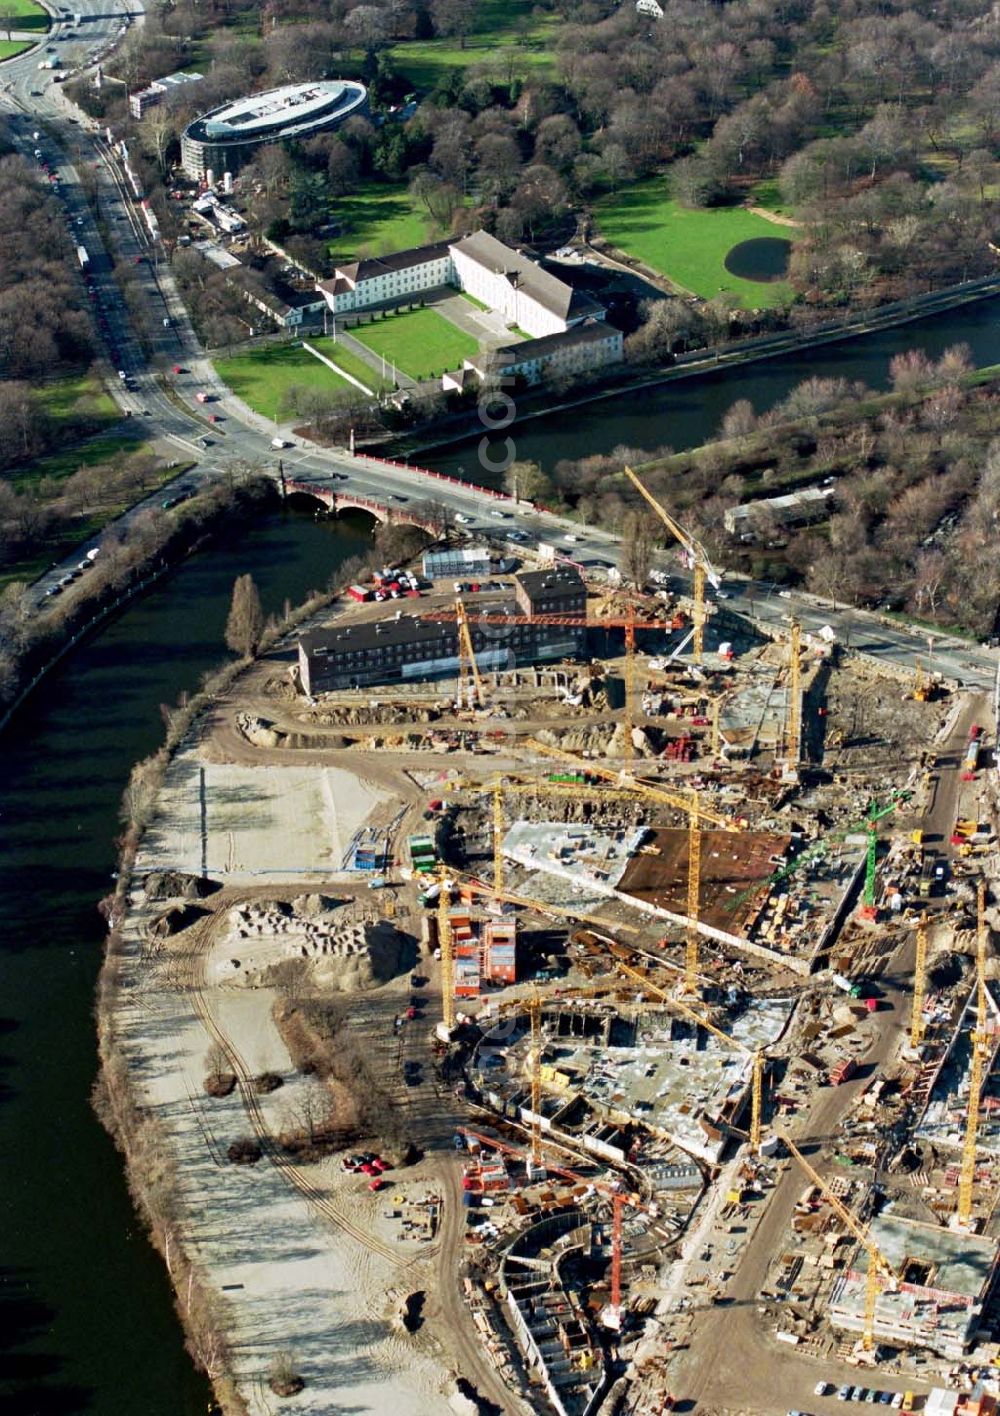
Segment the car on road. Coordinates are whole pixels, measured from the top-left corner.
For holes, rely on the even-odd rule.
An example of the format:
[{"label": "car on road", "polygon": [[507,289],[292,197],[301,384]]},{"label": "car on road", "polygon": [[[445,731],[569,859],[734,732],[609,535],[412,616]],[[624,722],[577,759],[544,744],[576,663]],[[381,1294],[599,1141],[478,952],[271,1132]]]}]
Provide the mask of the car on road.
[{"label": "car on road", "polygon": [[727,600],[731,598],[731,593],[721,589],[716,592],[716,598],[719,600]]},{"label": "car on road", "polygon": [[454,521],[464,525],[470,524],[471,518],[461,513],[455,513]]},{"label": "car on road", "polygon": [[566,533],[562,538],[564,542],[571,543],[577,543],[580,539],[580,537],[572,533]]},{"label": "car on road", "polygon": [[213,445],[213,439],[203,436],[198,439],[200,447],[207,448]]},{"label": "car on road", "polygon": [[780,590],[778,593],[779,598],[788,600],[792,599],[792,595],[790,591],[784,590]]},{"label": "car on road", "polygon": [[495,508],[490,514],[495,519],[505,520],[509,518],[509,513],[503,511]]}]

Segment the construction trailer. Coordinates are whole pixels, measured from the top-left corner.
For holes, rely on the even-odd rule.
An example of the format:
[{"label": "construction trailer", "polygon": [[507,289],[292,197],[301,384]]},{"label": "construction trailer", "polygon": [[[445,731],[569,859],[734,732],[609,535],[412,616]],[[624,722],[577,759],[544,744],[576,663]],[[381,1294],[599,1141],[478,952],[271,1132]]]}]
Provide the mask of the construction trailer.
[{"label": "construction trailer", "polygon": [[498,984],[513,984],[517,978],[517,928],[514,920],[488,920],[485,925],[483,933],[483,978],[488,982]]}]

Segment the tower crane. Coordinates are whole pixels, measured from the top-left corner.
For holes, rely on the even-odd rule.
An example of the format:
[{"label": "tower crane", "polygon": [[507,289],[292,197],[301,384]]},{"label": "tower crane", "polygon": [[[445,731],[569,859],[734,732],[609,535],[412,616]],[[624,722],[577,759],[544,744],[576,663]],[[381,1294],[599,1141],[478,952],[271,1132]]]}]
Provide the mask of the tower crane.
[{"label": "tower crane", "polygon": [[472,876],[447,867],[448,878],[473,893],[494,898],[542,913],[564,918],[574,922],[590,924],[605,930],[613,929],[617,932],[640,933],[636,927],[622,922],[610,922],[586,913],[529,898],[505,889],[498,895],[493,886]]},{"label": "tower crane", "polygon": [[660,988],[637,970],[615,958],[614,965],[617,970],[636,981],[642,989],[652,994],[661,1001],[718,1038],[723,1044],[751,1059],[752,1067],[751,1098],[751,1120],[748,1138],[752,1150],[759,1151],[761,1142],[764,1057],[763,1049],[753,1050],[726,1033],[698,1011]]},{"label": "tower crane", "polygon": [[438,899],[438,943],[441,955],[442,997],[442,1027],[448,1036],[454,1031],[455,1021],[454,965],[450,916],[450,893],[445,869],[441,867],[438,873],[439,894]]},{"label": "tower crane", "polygon": [[530,1071],[531,1087],[531,1167],[534,1176],[540,1172],[542,1163],[541,1142],[541,1062],[542,1046],[541,1023],[542,999],[536,987],[529,1001],[528,1008],[531,1032]]},{"label": "tower crane", "polygon": [[493,882],[495,895],[499,899],[502,893],[504,884],[503,841],[504,825],[503,804],[504,784],[499,776],[493,784],[492,838],[493,856]]},{"label": "tower crane", "polygon": [[889,815],[912,797],[910,790],[896,790],[885,802],[871,801],[866,817],[854,821],[845,827],[817,838],[791,861],[741,892],[730,902],[728,909],[733,910],[761,889],[769,889],[826,854],[831,845],[861,830],[867,831],[866,877],[865,896],[867,904],[869,893],[873,905],[874,895],[877,836],[875,828],[878,822]]},{"label": "tower crane", "polygon": [[689,533],[671,516],[648,490],[630,467],[624,466],[625,474],[682,547],[692,567],[693,579],[693,619],[694,629],[692,649],[692,656],[695,663],[700,665],[703,657],[705,612],[705,584],[707,579],[715,589],[720,589],[721,577],[714,568],[702,543]]},{"label": "tower crane", "polygon": [[976,959],[977,1001],[975,1030],[971,1036],[970,1088],[959,1180],[956,1227],[966,1230],[970,1229],[976,1166],[978,1128],[984,1072],[988,1044],[985,967],[986,959],[985,885],[981,879],[977,889],[977,950]]},{"label": "tower crane", "polygon": [[[691,813],[693,792],[686,797],[666,790],[651,782],[579,757],[561,748],[551,746],[529,737],[525,741],[525,745],[538,753],[572,765],[578,769],[624,788],[634,790],[649,799],[663,803],[687,814]],[[720,815],[701,805],[699,798],[696,809],[699,819],[720,829],[735,830],[741,829],[735,820]]]},{"label": "tower crane", "polygon": [[463,601],[460,597],[456,602],[455,612],[459,652],[459,700],[470,708],[485,706],[485,695],[469,627],[469,618]]},{"label": "tower crane", "polygon": [[910,1046],[916,1050],[922,1040],[924,1032],[923,1008],[926,984],[927,937],[926,932],[927,919],[926,912],[922,912],[917,925],[910,1041]]},{"label": "tower crane", "polygon": [[619,628],[624,630],[625,642],[624,679],[625,683],[624,734],[624,757],[630,761],[634,755],[633,731],[636,723],[635,699],[636,689],[635,658],[635,633],[637,627],[656,628],[655,624],[645,625],[632,614],[626,617],[591,619],[584,615],[530,614],[501,614],[485,612],[468,612],[462,600],[457,599],[454,610],[429,611],[420,618],[442,622],[455,621],[458,627],[460,683],[465,686],[466,663],[470,664],[479,706],[483,705],[483,690],[471,638],[470,625],[485,624],[509,627],[525,625],[542,625],[587,628]]},{"label": "tower crane", "polygon": [[685,964],[684,993],[693,995],[697,990],[698,952],[699,948],[698,922],[700,910],[701,831],[697,808],[698,804],[697,793],[692,789],[689,813],[687,891],[687,915],[685,939]]},{"label": "tower crane", "polygon": [[[697,984],[700,898],[701,820],[706,819],[713,823],[735,830],[735,824],[701,807],[698,792],[692,788],[687,800],[647,783],[633,779],[634,785],[652,799],[662,801],[688,813],[688,853],[684,992],[689,995],[697,993]],[[568,760],[579,761],[560,749],[550,748],[534,739],[528,739],[528,745],[541,752]],[[617,775],[610,769],[596,767],[596,775],[617,779]]]},{"label": "tower crane", "polygon": [[789,642],[789,653],[784,752],[786,771],[791,777],[798,771],[801,748],[801,624],[793,618],[790,625]]},{"label": "tower crane", "polygon": [[868,1228],[862,1225],[835,1194],[787,1136],[782,1134],[780,1138],[799,1165],[824,1196],[833,1211],[865,1250],[868,1256],[862,1348],[867,1353],[874,1349],[874,1326],[877,1297],[883,1286],[898,1292],[898,1281],[891,1265],[871,1238]]}]

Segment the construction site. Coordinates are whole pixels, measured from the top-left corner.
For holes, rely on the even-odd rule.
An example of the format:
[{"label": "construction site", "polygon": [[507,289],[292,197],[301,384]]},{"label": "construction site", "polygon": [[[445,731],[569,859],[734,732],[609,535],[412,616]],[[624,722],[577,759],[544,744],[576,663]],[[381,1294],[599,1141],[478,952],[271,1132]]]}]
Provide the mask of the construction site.
[{"label": "construction site", "polygon": [[[562,1416],[655,1416],[664,1411],[824,1413],[851,1399],[943,1412],[991,1411],[1000,1392],[1000,1312],[995,1309],[1000,1183],[1000,1027],[993,936],[1000,919],[995,699],[943,679],[928,662],[890,666],[789,618],[776,634],[729,610],[708,555],[631,477],[684,552],[691,589],[600,587],[570,563],[524,563],[505,584],[457,593],[451,583],[388,566],[379,584],[407,584],[408,615],[361,587],[257,665],[171,770],[139,866],[221,886],[161,937],[162,968],[204,936],[203,983],[222,1043],[240,1053],[237,1011],[255,1008],[289,1077],[314,1089],[331,1143],[309,1159],[294,1200],[318,1227],[332,1221],[338,1292],[352,1285],[353,1250],[335,1247],[356,1228],[385,1260],[364,1309],[403,1373],[411,1347],[428,1374],[416,1407],[351,1391],[358,1410],[542,1412]],[[265,1283],[255,1305],[228,1291],[236,1337],[252,1353],[254,1324],[273,1321],[299,1358],[302,1410],[336,1410],[345,1398],[322,1354]],[[365,1108],[335,1054],[363,1053],[382,1109]],[[152,905],[136,905],[135,938],[148,938]],[[253,1124],[268,1156],[273,1122],[258,1114]],[[300,1162],[274,1165],[279,1187]],[[307,1034],[311,1073],[299,1076]],[[418,1290],[423,1318],[407,1321]],[[278,808],[295,791],[293,818]]]}]

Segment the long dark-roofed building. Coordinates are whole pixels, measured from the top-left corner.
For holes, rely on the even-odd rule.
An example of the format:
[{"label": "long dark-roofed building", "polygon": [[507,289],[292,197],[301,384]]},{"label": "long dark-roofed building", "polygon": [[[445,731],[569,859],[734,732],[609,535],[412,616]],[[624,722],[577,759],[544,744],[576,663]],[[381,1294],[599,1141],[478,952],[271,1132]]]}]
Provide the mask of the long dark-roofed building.
[{"label": "long dark-roofed building", "polygon": [[[453,620],[436,620],[400,613],[396,616],[346,624],[336,624],[301,636],[298,648],[301,685],[307,695],[380,683],[453,676],[458,673],[459,653],[457,626]],[[582,625],[472,624],[470,631],[479,669],[485,673],[540,661],[582,657],[586,642],[586,629]],[[538,573],[551,583],[541,588],[534,572],[517,577],[516,599],[489,606],[490,615],[509,614],[513,619],[531,613],[584,614],[585,588],[577,570],[561,566],[557,571]],[[560,609],[540,609],[542,603],[560,604]],[[525,580],[530,582],[526,593],[520,587]],[[540,608],[526,610],[531,603]]]}]

